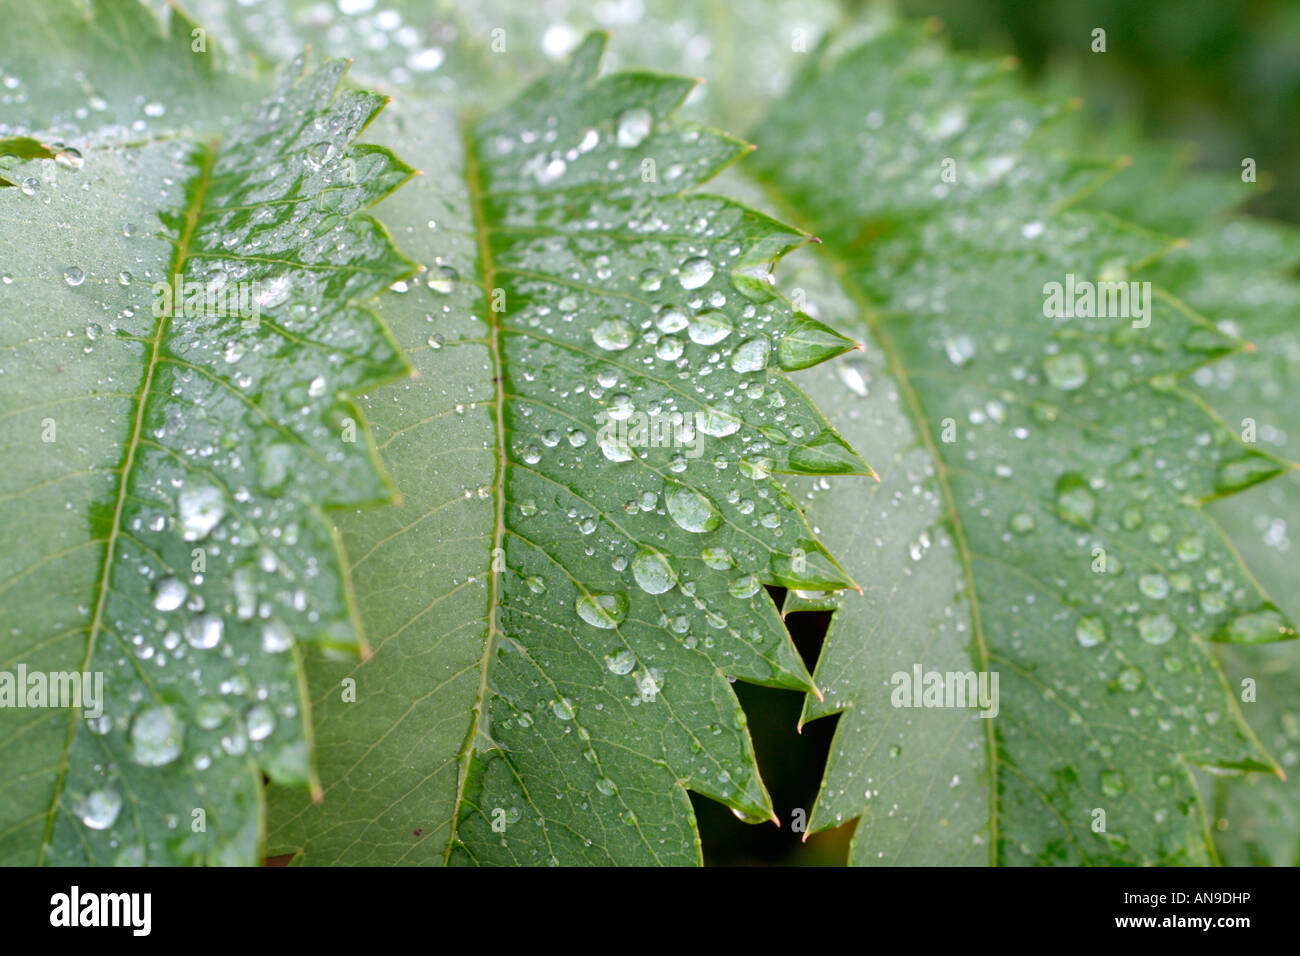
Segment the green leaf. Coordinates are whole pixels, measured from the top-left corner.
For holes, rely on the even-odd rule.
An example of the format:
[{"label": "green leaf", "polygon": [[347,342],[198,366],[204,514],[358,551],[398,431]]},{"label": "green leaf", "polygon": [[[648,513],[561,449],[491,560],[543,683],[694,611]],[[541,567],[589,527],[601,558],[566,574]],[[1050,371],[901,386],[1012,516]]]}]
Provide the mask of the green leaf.
[{"label": "green leaf", "polygon": [[[335,92],[347,65],[331,61],[310,74],[296,63],[285,83],[252,117],[238,122],[210,120],[193,103],[235,105],[248,87],[190,51],[189,23],[171,18],[171,34],[135,2],[97,5],[90,12],[64,1],[4,11],[5,140],[44,145],[12,149],[5,176],[32,187],[0,190],[0,602],[6,610],[0,667],[9,693],[37,708],[32,687],[14,686],[26,674],[93,674],[92,688],[69,709],[0,707],[0,860],[8,863],[252,864],[261,857],[264,779],[314,787],[310,724],[296,642],[354,653],[364,646],[327,507],[389,499],[391,494],[349,393],[400,376],[407,367],[376,317],[362,303],[411,270],[381,226],[362,212],[411,174],[389,151],[351,143],[385,103],[372,93]],[[138,91],[156,86],[158,99],[143,101]]]},{"label": "green leaf", "polygon": [[[870,473],[780,369],[802,367],[852,348],[853,343],[792,309],[766,279],[776,260],[808,237],[738,203],[693,190],[749,148],[738,141],[671,116],[692,82],[651,72],[596,75],[604,37],[592,36],[575,52],[568,68],[541,80],[510,106],[474,122],[428,100],[406,97],[387,115],[386,140],[426,165],[424,178],[379,214],[426,270],[381,302],[382,313],[419,370],[418,380],[364,397],[386,463],[405,496],[402,507],[340,521],[374,655],[355,667],[315,658],[309,667],[325,796],[322,804],[273,788],[271,848],[306,863],[698,863],[700,851],[687,789],[713,797],[756,822],[774,816],[729,679],[814,690],[763,584],[835,589],[850,584],[772,475]],[[657,438],[618,426],[671,425],[677,415],[686,424]]]},{"label": "green leaf", "polygon": [[[1185,234],[1185,245],[1152,266],[1153,279],[1220,329],[1244,338],[1251,346],[1189,373],[1198,391],[1242,441],[1293,463],[1300,460],[1300,434],[1288,426],[1287,411],[1300,405],[1300,379],[1294,371],[1300,358],[1300,334],[1294,318],[1300,313],[1300,284],[1293,278],[1300,259],[1300,230],[1230,215],[1232,206],[1245,201],[1259,186],[1230,177],[1189,172],[1186,157],[1120,141],[1121,148],[1133,154],[1133,169],[1108,183],[1094,196],[1095,203],[1144,224]],[[1212,827],[1221,860],[1231,865],[1294,865],[1300,858],[1300,815],[1296,811],[1296,767],[1300,759],[1300,726],[1294,713],[1300,644],[1246,647],[1223,643],[1216,647],[1234,693],[1243,701],[1243,710],[1288,777],[1265,774],[1204,776],[1202,789],[1213,812]],[[1231,541],[1260,587],[1291,621],[1300,616],[1288,554],[1292,546],[1289,529],[1300,526],[1300,473],[1293,464],[1291,470],[1250,490],[1211,502],[1209,513]],[[1240,634],[1248,644],[1271,633],[1283,616],[1267,607],[1221,635]]]},{"label": "green leaf", "polygon": [[[1048,282],[1142,280],[1174,241],[1087,207],[1088,194],[1123,168],[1056,151],[1052,123],[1064,108],[1020,93],[1005,64],[950,55],[913,26],[883,31],[840,55],[823,51],[759,130],[755,169],[784,214],[823,238],[820,315],[850,330],[856,313],[869,350],[835,380],[816,379],[808,391],[850,441],[883,466],[878,490],[844,485],[810,490],[809,519],[867,591],[842,600],[814,676],[826,699],[807,698],[804,720],[840,714],[828,769],[809,825],[812,832],[860,817],[850,858],[855,863],[1206,863],[1214,857],[1191,766],[1271,770],[1275,765],[1250,732],[1205,640],[1239,635],[1232,623],[1262,610],[1264,598],[1204,510],[1204,502],[1279,473],[1285,463],[1244,446],[1176,382],[1178,376],[1242,345],[1157,288],[1150,313],[1097,319],[1047,314]],[[999,676],[997,699],[985,707],[904,707],[914,672]],[[789,609],[826,602],[796,595]]]}]

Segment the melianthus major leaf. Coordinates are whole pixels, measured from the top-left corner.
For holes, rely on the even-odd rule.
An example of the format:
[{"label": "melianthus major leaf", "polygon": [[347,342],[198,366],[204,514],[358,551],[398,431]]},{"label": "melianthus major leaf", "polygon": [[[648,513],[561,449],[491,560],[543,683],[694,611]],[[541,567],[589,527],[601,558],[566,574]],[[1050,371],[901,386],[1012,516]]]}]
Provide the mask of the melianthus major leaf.
[{"label": "melianthus major leaf", "polygon": [[[406,497],[402,507],[341,522],[375,656],[355,667],[315,659],[311,669],[325,797],[320,805],[274,790],[272,847],[310,863],[696,863],[700,855],[687,788],[715,798],[756,821],[773,816],[729,678],[811,691],[813,687],[763,584],[833,589],[849,584],[772,475],[870,472],[783,373],[837,356],[854,344],[788,306],[767,280],[774,261],[808,238],[734,201],[690,191],[747,150],[741,142],[670,116],[692,82],[649,72],[596,76],[603,38],[593,35],[577,50],[568,69],[542,80],[507,108],[470,123],[432,102],[397,103],[387,133],[402,152],[433,164],[407,202],[381,208],[383,219],[428,270],[380,306],[420,373],[419,380],[365,398],[385,461]],[[671,423],[661,438],[619,428]]]},{"label": "melianthus major leaf", "polygon": [[[1176,383],[1176,376],[1241,346],[1176,300],[1158,293],[1149,316],[1090,318],[1045,315],[1047,282],[1144,279],[1143,268],[1173,248],[1173,241],[1084,207],[1100,176],[1097,166],[1052,149],[1050,121],[1061,108],[1023,96],[1003,64],[949,55],[912,27],[901,26],[836,55],[823,50],[757,133],[759,177],[788,215],[822,237],[836,289],[862,318],[869,354],[809,391],[851,441],[885,466],[864,510],[861,488],[811,489],[810,519],[867,589],[866,600],[843,600],[814,675],[826,699],[808,698],[804,719],[842,715],[810,830],[860,818],[851,856],[853,863],[1074,863],[1207,862],[1214,857],[1190,768],[1274,769],[1249,730],[1205,640],[1274,640],[1294,633],[1262,596],[1202,507],[1205,502],[1279,473],[1282,461],[1243,446]],[[995,718],[967,709],[896,706],[914,673],[999,674]],[[796,596],[790,610],[827,603]]]},{"label": "melianthus major leaf", "polygon": [[[0,710],[0,859],[10,863],[254,863],[263,841],[263,773],[284,784],[312,785],[309,720],[295,640],[355,652],[363,645],[326,507],[387,499],[390,493],[348,393],[399,376],[407,367],[365,301],[410,270],[378,223],[361,213],[411,174],[389,151],[352,143],[385,102],[371,93],[335,93],[346,65],[333,61],[308,74],[299,62],[283,88],[251,118],[231,125],[214,119],[213,103],[229,112],[250,90],[191,47],[191,23],[176,15],[166,31],[138,3],[53,3],[2,12],[0,142],[6,188],[0,189],[0,325],[4,330],[0,446],[6,450],[0,513],[6,548],[0,563],[0,598],[7,619],[0,645],[10,698]],[[31,675],[75,672],[102,676],[102,689],[70,709],[39,707],[19,668]],[[157,83],[157,100],[137,95]]]},{"label": "melianthus major leaf", "polygon": [[[1200,394],[1242,439],[1292,463],[1289,471],[1244,492],[1212,502],[1207,513],[1221,526],[1262,588],[1293,621],[1300,615],[1288,554],[1292,545],[1289,531],[1300,525],[1300,437],[1289,424],[1286,412],[1300,406],[1300,380],[1294,372],[1300,356],[1300,284],[1294,279],[1300,258],[1300,232],[1289,226],[1230,215],[1231,209],[1262,187],[1253,180],[1188,172],[1186,156],[1166,157],[1148,147],[1136,151],[1123,143],[1134,154],[1133,170],[1099,190],[1093,201],[1136,221],[1185,236],[1185,246],[1153,265],[1150,271],[1161,286],[1223,330],[1244,338],[1251,347],[1189,373]],[[1288,777],[1260,774],[1239,777],[1214,774],[1203,781],[1220,858],[1230,865],[1294,865],[1300,858],[1300,815],[1297,811],[1295,768],[1300,761],[1300,724],[1295,713],[1300,646],[1290,643],[1277,646],[1218,645],[1219,657],[1247,716]]]}]

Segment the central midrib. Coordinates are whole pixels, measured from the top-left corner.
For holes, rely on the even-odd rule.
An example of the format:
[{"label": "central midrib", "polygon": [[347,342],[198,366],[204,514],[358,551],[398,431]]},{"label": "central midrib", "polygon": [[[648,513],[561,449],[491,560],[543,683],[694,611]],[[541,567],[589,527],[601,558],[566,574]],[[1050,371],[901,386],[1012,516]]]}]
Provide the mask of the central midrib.
[{"label": "central midrib", "polygon": [[[122,517],[136,455],[143,430],[144,418],[155,372],[160,361],[161,349],[168,327],[170,310],[164,309],[158,319],[151,342],[149,357],[122,463],[112,522],[107,540],[81,672],[89,671],[108,596],[117,540],[121,529]],[[202,164],[194,181],[193,197],[186,210],[184,224],[169,272],[170,302],[188,258],[194,232],[209,186],[219,144],[214,139],[203,146]],[[57,813],[65,785],[72,746],[81,715],[80,707],[73,707],[59,769],[46,820],[46,826],[38,857],[38,865],[43,864],[52,840]]]},{"label": "central midrib", "polygon": [[[983,631],[980,607],[965,530],[951,487],[946,463],[940,454],[927,425],[919,398],[898,352],[883,327],[873,305],[851,275],[847,263],[826,243],[820,248],[845,293],[858,308],[876,343],[884,355],[890,372],[898,386],[913,425],[935,467],[935,477],[950,516],[971,609],[972,628],[981,670],[988,671],[990,658]],[[990,866],[999,864],[999,809],[998,805],[999,765],[997,745],[991,721],[984,721],[989,777]],[[795,225],[811,235],[816,234],[816,229],[768,178],[750,172],[750,177]]]},{"label": "central midrib", "polygon": [[500,338],[500,324],[489,304],[495,284],[495,269],[483,205],[484,188],[471,116],[465,115],[461,121],[465,163],[464,173],[474,225],[474,232],[483,279],[483,314],[490,328],[488,345],[493,364],[493,383],[495,387],[495,415],[497,464],[493,493],[495,512],[492,546],[489,553],[487,618],[488,628],[479,665],[479,686],[474,705],[472,722],[458,758],[457,786],[450,821],[450,829],[443,864],[449,863],[452,851],[458,841],[458,822],[472,759],[486,702],[489,664],[497,632],[500,576],[494,568],[496,556],[502,553],[505,524],[505,477],[506,455],[503,393],[505,384]]}]

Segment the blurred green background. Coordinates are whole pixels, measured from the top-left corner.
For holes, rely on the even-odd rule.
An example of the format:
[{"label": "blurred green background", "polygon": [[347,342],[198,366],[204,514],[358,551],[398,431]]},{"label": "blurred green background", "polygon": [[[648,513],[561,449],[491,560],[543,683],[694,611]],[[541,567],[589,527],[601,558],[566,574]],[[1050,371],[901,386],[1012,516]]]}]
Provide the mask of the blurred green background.
[{"label": "blurred green background", "polygon": [[[937,18],[954,48],[1019,58],[1028,83],[1057,95],[1081,97],[1090,126],[1109,135],[1137,137],[1188,150],[1196,168],[1239,176],[1244,157],[1255,159],[1260,190],[1245,212],[1300,224],[1300,2],[1293,0],[943,0],[863,0],[844,4],[846,23],[885,8],[906,19]],[[814,835],[805,843],[791,825],[796,808],[811,809],[834,732],[835,717],[816,721],[797,734],[800,695],[739,683],[734,687],[746,711],[759,760],[782,825],[745,825],[722,806],[692,794],[708,865],[843,865],[853,825]],[[810,671],[816,662],[829,615],[801,613],[787,620]],[[1106,30],[1106,52],[1092,52],[1093,29]]]}]

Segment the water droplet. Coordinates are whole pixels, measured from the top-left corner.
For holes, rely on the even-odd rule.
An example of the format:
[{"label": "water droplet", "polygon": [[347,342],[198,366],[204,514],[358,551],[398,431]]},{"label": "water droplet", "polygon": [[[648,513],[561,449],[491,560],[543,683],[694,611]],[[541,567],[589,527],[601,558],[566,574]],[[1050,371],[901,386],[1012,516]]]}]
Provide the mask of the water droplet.
[{"label": "water droplet", "polygon": [[652,116],[646,108],[637,107],[625,111],[618,117],[616,139],[619,146],[628,149],[637,147],[649,136],[652,126]]},{"label": "water droplet", "polygon": [[1079,619],[1076,629],[1076,637],[1080,646],[1087,648],[1096,646],[1106,641],[1108,637],[1106,624],[1102,618],[1095,616],[1086,616]]},{"label": "water droplet", "polygon": [[179,495],[180,528],[185,541],[196,541],[205,538],[222,519],[226,513],[225,497],[219,489],[209,486],[183,488]]},{"label": "water droplet", "polygon": [[1034,530],[1036,525],[1034,517],[1030,512],[1019,512],[1012,515],[1008,523],[1010,530],[1017,534],[1029,534]]},{"label": "water droplet", "polygon": [[725,339],[732,332],[732,327],[726,316],[722,313],[717,311],[706,311],[697,315],[690,325],[688,335],[693,342],[702,345],[713,345]]},{"label": "water droplet", "polygon": [[165,765],[175,760],[180,754],[184,729],[175,712],[169,706],[156,706],[141,711],[134,719],[131,729],[132,759],[141,765],[155,767]]},{"label": "water droplet", "polygon": [[747,340],[737,347],[732,357],[731,364],[733,370],[741,373],[759,371],[767,367],[770,346],[768,340],[761,336]]},{"label": "water droplet", "polygon": [[261,644],[263,652],[270,653],[281,653],[290,649],[293,643],[293,636],[288,626],[278,619],[272,619],[263,626]]},{"label": "water droplet", "polygon": [[643,546],[639,550],[631,565],[633,575],[638,585],[646,592],[652,594],[660,594],[669,590],[676,584],[676,575],[666,556],[656,550]]},{"label": "water droplet", "polygon": [[205,613],[188,622],[185,629],[185,638],[191,646],[200,649],[210,649],[214,647],[220,642],[224,628],[222,618],[212,613]]},{"label": "water droplet", "polygon": [[1192,562],[1198,560],[1205,554],[1205,544],[1202,538],[1195,536],[1190,536],[1181,540],[1177,546],[1177,555],[1182,562]]},{"label": "water droplet", "polygon": [[168,576],[159,580],[155,589],[153,605],[159,611],[172,611],[179,607],[184,601],[188,595],[188,590],[185,584],[173,576]]},{"label": "water droplet", "polygon": [[1160,645],[1169,641],[1174,635],[1176,631],[1176,625],[1168,615],[1163,614],[1145,616],[1138,621],[1138,629],[1142,640],[1151,645]]},{"label": "water droplet", "polygon": [[1126,783],[1121,772],[1112,770],[1101,772],[1101,788],[1104,795],[1112,797],[1118,796],[1126,790]]},{"label": "water droplet", "polygon": [[710,261],[702,257],[694,257],[683,263],[679,272],[679,282],[683,288],[689,290],[698,288],[709,282],[714,274],[714,267]]},{"label": "water droplet", "polygon": [[952,364],[960,366],[967,364],[973,357],[976,351],[976,346],[972,336],[963,333],[945,339],[944,348],[947,356]]},{"label": "water droplet", "polygon": [[605,662],[609,671],[616,675],[625,675],[631,672],[636,664],[635,655],[630,651],[624,649],[605,657]]},{"label": "water droplet", "polygon": [[721,522],[721,515],[711,501],[704,495],[684,485],[670,481],[665,483],[665,503],[670,516],[675,523],[684,530],[695,533],[703,533],[714,530]]},{"label": "water droplet", "polygon": [[1264,605],[1256,610],[1236,617],[1219,628],[1213,636],[1213,640],[1218,641],[1247,644],[1270,642],[1293,636],[1294,633],[1279,610],[1271,605]]},{"label": "water droplet", "polygon": [[59,165],[75,170],[81,169],[84,164],[84,158],[81,152],[75,148],[67,147],[56,153],[55,158],[55,162]]},{"label": "water droplet", "polygon": [[459,278],[459,273],[454,268],[444,265],[439,265],[430,270],[426,283],[429,289],[436,293],[445,295],[450,293],[454,290],[456,282]]},{"label": "water droplet", "polygon": [[592,338],[600,348],[610,351],[617,351],[626,349],[632,345],[636,337],[635,331],[631,325],[623,319],[612,317],[606,319],[597,325],[592,331]]},{"label": "water droplet", "polygon": [[1086,383],[1089,373],[1087,361],[1081,353],[1067,352],[1049,356],[1044,362],[1044,370],[1050,384],[1059,389],[1068,391],[1077,389]]},{"label": "water droplet", "polygon": [[657,329],[666,334],[672,334],[687,328],[689,321],[687,317],[679,308],[672,306],[667,306],[659,311],[655,320]]},{"label": "water droplet", "polygon": [[757,575],[750,574],[739,578],[731,582],[728,587],[728,592],[734,597],[741,599],[750,598],[760,590],[761,584]]},{"label": "water droplet", "polygon": [[1156,573],[1142,575],[1139,580],[1139,588],[1147,597],[1158,600],[1167,596],[1169,589],[1169,582],[1163,575]]},{"label": "water droplet", "polygon": [[566,721],[572,720],[576,712],[571,700],[567,698],[561,698],[551,703],[551,707],[552,711],[559,720]]},{"label": "water droplet", "polygon": [[98,831],[108,829],[116,820],[124,803],[121,796],[115,789],[95,789],[77,804],[77,814],[85,826]]},{"label": "water droplet", "polygon": [[579,617],[590,625],[603,629],[613,629],[625,619],[628,608],[628,597],[620,591],[613,593],[602,593],[579,596],[575,605]]},{"label": "water droplet", "polygon": [[1096,499],[1086,480],[1078,473],[1067,473],[1058,480],[1056,488],[1056,500],[1057,512],[1062,519],[1072,524],[1083,526],[1090,524],[1096,513]]},{"label": "water droplet", "polygon": [[669,335],[660,339],[656,346],[655,353],[658,358],[668,361],[673,361],[679,358],[684,352],[684,343],[677,337]]},{"label": "water droplet", "polygon": [[245,715],[245,721],[249,739],[253,741],[260,741],[266,739],[273,732],[275,725],[275,719],[271,708],[262,702],[249,708]]},{"label": "water droplet", "polygon": [[63,272],[63,277],[66,283],[70,286],[75,287],[80,285],[84,282],[85,274],[83,270],[76,266],[69,266]]}]

